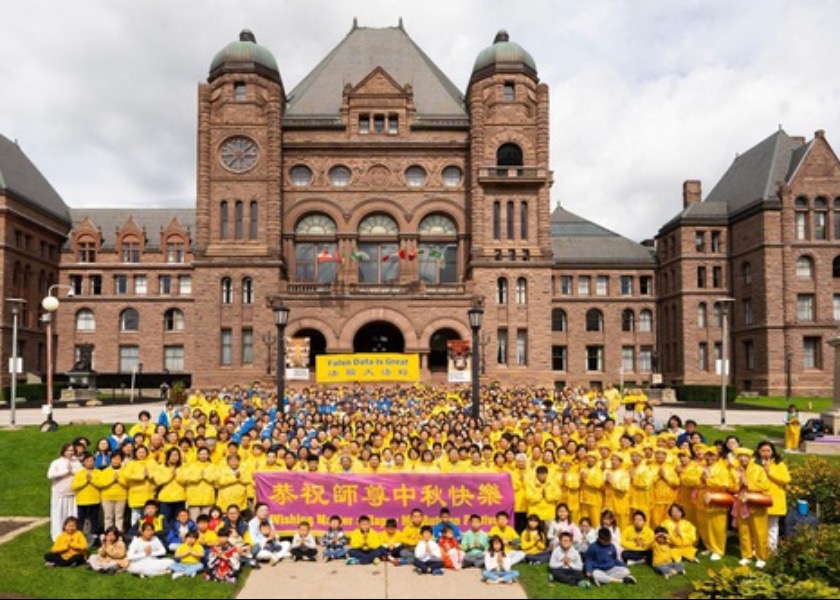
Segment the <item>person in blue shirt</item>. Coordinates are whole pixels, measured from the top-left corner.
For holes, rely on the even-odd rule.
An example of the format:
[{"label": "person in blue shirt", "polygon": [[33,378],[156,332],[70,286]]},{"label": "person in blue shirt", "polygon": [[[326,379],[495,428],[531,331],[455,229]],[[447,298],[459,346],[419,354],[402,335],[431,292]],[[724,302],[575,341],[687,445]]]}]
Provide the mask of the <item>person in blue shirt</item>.
[{"label": "person in blue shirt", "polygon": [[433,526],[432,531],[433,537],[435,541],[439,540],[443,533],[445,526],[448,525],[452,530],[455,538],[460,544],[462,534],[459,528],[451,520],[451,513],[449,509],[445,507],[440,509],[439,516],[440,522]]},{"label": "person in blue shirt", "polygon": [[596,541],[588,546],[584,560],[586,574],[591,577],[597,586],[607,583],[616,583],[635,584],[636,580],[631,574],[625,563],[619,559],[616,548],[612,541],[612,534],[610,530],[602,527],[598,532]]}]

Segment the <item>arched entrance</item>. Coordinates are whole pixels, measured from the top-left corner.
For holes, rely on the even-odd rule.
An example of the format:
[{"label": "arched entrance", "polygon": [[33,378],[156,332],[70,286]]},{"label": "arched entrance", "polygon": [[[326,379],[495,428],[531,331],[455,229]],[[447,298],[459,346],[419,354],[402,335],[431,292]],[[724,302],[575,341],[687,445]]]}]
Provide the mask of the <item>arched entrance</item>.
[{"label": "arched entrance", "polygon": [[448,366],[448,359],[447,342],[451,340],[461,340],[460,334],[449,328],[442,328],[435,331],[430,337],[429,346],[428,367],[430,371],[446,371]]},{"label": "arched entrance", "polygon": [[358,330],[354,337],[353,344],[354,352],[387,352],[400,353],[404,352],[405,346],[404,336],[400,330],[394,324],[384,321],[375,321],[365,325]]},{"label": "arched entrance", "polygon": [[298,331],[293,337],[301,338],[306,337],[310,338],[309,353],[309,359],[308,364],[309,368],[315,368],[315,356],[326,354],[327,348],[327,342],[325,337],[321,332],[316,329],[310,328],[306,328]]}]

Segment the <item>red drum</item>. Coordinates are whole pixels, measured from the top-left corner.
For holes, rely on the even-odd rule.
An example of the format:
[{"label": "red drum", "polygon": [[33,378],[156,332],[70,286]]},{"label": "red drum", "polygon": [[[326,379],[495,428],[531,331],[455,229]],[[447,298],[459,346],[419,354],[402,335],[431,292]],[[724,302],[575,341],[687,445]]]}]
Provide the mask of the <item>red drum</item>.
[{"label": "red drum", "polygon": [[773,499],[771,495],[761,492],[747,492],[745,499],[746,506],[759,507],[771,507],[773,504]]},{"label": "red drum", "polygon": [[730,494],[726,492],[707,492],[704,497],[705,502],[707,506],[730,507],[734,504],[734,497]]}]

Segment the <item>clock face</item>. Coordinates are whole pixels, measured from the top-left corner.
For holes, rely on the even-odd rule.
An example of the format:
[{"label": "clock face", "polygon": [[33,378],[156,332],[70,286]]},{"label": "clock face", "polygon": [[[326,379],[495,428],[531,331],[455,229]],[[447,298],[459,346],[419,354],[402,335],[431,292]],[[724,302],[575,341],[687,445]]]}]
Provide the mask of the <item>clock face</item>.
[{"label": "clock face", "polygon": [[259,156],[259,150],[257,144],[249,138],[242,136],[234,136],[224,141],[221,147],[220,156],[220,160],[225,167],[235,172],[243,172],[249,170],[257,163]]}]

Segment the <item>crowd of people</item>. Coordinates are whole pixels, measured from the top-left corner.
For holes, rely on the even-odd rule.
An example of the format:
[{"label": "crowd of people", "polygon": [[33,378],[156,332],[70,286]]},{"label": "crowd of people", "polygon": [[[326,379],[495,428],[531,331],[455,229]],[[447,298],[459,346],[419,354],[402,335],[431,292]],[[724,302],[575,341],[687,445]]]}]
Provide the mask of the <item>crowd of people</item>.
[{"label": "crowd of people", "polygon": [[[700,548],[715,562],[725,554],[729,527],[737,528],[742,563],[762,568],[778,542],[779,518],[787,513],[786,490],[791,476],[773,443],[764,440],[755,450],[741,447],[737,436],[707,442],[692,421],[671,414],[664,423],[643,397],[627,405],[615,389],[596,390],[490,386],[482,389],[482,420],[471,420],[468,390],[426,385],[378,387],[310,387],[290,392],[285,413],[279,414],[275,395],[257,385],[191,393],[183,407],[169,402],[156,418],[144,409],[133,424],[114,423],[110,436],[92,442],[81,437],[65,445],[47,473],[52,483],[52,549],[45,557],[47,566],[89,565],[108,574],[122,569],[141,576],[202,574],[209,579],[234,582],[241,566],[258,567],[287,560],[344,560],[351,564],[385,561],[412,565],[420,573],[442,574],[445,570],[478,567],[487,583],[516,581],[517,562],[547,563],[553,580],[583,586],[616,582],[636,583],[628,567],[645,563],[666,577],[684,572],[683,562],[698,560]],[[514,515],[500,512],[492,529],[486,533],[477,514],[463,533],[444,508],[437,516],[416,509],[408,515],[392,515],[382,532],[373,530],[370,518],[361,516],[348,536],[342,530],[347,520],[336,514],[328,531],[317,539],[305,522],[291,538],[279,537],[265,505],[256,500],[253,473],[287,471],[329,473],[510,473],[515,496]]]}]

